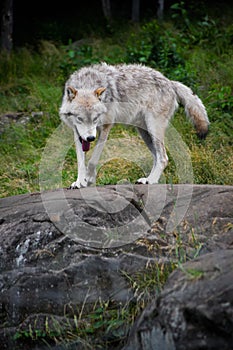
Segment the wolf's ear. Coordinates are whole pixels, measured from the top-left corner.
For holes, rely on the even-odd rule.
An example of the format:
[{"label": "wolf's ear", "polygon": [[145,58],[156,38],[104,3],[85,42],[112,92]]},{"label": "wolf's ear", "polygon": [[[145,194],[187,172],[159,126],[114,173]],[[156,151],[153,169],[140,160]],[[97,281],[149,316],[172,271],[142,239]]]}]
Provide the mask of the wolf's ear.
[{"label": "wolf's ear", "polygon": [[97,98],[101,99],[100,98],[102,94],[106,89],[105,87],[99,87],[101,88],[97,88],[94,92],[94,94]]},{"label": "wolf's ear", "polygon": [[71,101],[74,99],[78,92],[76,89],[70,86],[67,87],[67,92],[68,100]]}]

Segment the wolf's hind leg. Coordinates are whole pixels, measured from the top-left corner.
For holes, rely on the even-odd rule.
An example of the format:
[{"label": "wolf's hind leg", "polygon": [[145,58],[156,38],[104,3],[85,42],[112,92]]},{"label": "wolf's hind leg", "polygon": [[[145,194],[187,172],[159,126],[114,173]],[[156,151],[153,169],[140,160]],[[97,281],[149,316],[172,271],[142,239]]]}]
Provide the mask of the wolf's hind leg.
[{"label": "wolf's hind leg", "polygon": [[164,144],[164,134],[166,129],[166,125],[165,125],[161,129],[161,125],[157,130],[155,126],[155,128],[150,130],[150,132],[146,130],[139,128],[138,129],[140,134],[153,156],[153,166],[151,171],[148,177],[146,178],[141,178],[137,180],[138,185],[139,184],[153,184],[158,183],[160,177],[168,162],[168,159],[166,151]]}]

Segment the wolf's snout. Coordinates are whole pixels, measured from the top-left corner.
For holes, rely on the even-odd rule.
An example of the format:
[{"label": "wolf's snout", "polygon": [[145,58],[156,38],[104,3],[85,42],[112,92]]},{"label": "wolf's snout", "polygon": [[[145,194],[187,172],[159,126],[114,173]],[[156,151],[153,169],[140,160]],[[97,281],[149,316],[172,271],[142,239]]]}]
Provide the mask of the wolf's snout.
[{"label": "wolf's snout", "polygon": [[86,142],[92,142],[96,139],[95,138],[94,136],[88,136],[86,140],[88,141]]}]

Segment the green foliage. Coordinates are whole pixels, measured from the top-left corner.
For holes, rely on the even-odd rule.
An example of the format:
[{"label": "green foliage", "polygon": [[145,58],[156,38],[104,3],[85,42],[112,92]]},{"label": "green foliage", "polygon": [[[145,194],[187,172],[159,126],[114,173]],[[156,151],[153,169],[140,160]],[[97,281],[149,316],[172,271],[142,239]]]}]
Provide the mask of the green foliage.
[{"label": "green foliage", "polygon": [[184,30],[190,27],[190,21],[187,9],[185,8],[185,4],[183,0],[172,5],[171,6],[172,14],[171,16],[180,27]]},{"label": "green foliage", "polygon": [[218,54],[222,54],[227,51],[232,44],[233,32],[233,27],[232,23],[226,26],[222,25],[222,19],[217,15],[214,19],[207,13],[203,16],[206,10],[203,9],[199,15],[198,20],[194,21],[190,20],[190,19],[198,9],[195,9],[195,5],[191,9],[191,14],[188,10],[184,1],[181,1],[176,3],[171,6],[172,13],[171,17],[172,17],[177,28],[181,29],[181,32],[178,34],[182,40],[182,42],[190,47],[194,45],[197,45],[206,49],[209,48],[214,52]]},{"label": "green foliage", "polygon": [[171,273],[177,266],[177,264],[172,262],[168,263],[156,263],[152,263],[142,270],[132,275],[124,274],[129,281],[134,291],[134,293],[137,303],[137,310],[139,311],[140,308],[144,308],[146,304],[154,299],[155,295],[159,295],[163,287],[166,282],[168,277]]},{"label": "green foliage", "polygon": [[219,86],[219,84],[213,84],[210,93],[208,97],[209,102],[213,108],[221,111],[227,113],[231,113],[233,110],[233,97],[232,90],[231,86]]},{"label": "green foliage", "polygon": [[21,343],[30,341],[33,344],[58,344],[64,349],[70,344],[82,344],[83,349],[93,349],[93,345],[95,349],[104,349],[108,348],[112,341],[116,342],[120,344],[127,333],[134,319],[136,310],[131,306],[129,304],[120,306],[115,303],[108,301],[104,302],[100,300],[86,310],[84,304],[81,310],[75,305],[64,307],[69,312],[62,317],[60,317],[55,319],[52,315],[40,315],[37,319],[37,316],[18,330],[13,337],[15,341],[20,340]]},{"label": "green foliage", "polygon": [[[1,128],[0,151],[1,168],[0,172],[1,196],[11,195],[39,190],[38,177],[40,158],[47,139],[60,122],[58,114],[64,83],[71,72],[83,66],[103,61],[113,64],[123,62],[136,62],[148,65],[161,71],[171,79],[179,80],[192,87],[202,99],[207,108],[211,123],[209,135],[204,143],[198,140],[192,127],[185,119],[183,109],[179,110],[172,123],[190,149],[194,174],[194,182],[200,183],[233,184],[232,158],[232,141],[233,83],[233,51],[232,47],[233,29],[231,22],[225,24],[218,18],[211,18],[208,14],[193,22],[188,11],[182,2],[172,6],[173,19],[174,23],[167,21],[161,24],[154,20],[140,25],[116,26],[112,28],[111,37],[92,37],[76,42],[71,42],[66,46],[58,46],[51,42],[41,41],[36,52],[24,47],[9,54],[2,52],[0,56],[0,114],[19,112],[26,116],[27,122],[11,122]],[[116,155],[115,159],[108,162],[98,168],[97,184],[100,185],[125,181],[135,182],[137,178],[144,176],[143,170],[133,162],[121,158]],[[62,173],[64,186],[69,186],[76,176],[76,158],[75,149],[71,148],[65,159]],[[163,181],[177,183],[176,165],[170,155],[170,162],[164,174]],[[136,132],[117,125],[112,131],[110,137],[128,137]]]},{"label": "green foliage", "polygon": [[52,115],[57,110],[57,106],[61,95],[61,89],[57,83],[57,79],[59,76],[59,50],[51,43],[45,42],[41,42],[38,54],[27,49],[23,48],[9,54],[3,52],[0,56],[0,113],[16,111],[34,112],[39,110],[44,112],[48,112]]},{"label": "green foliage", "polygon": [[182,43],[177,35],[172,30],[172,28],[159,26],[158,22],[155,19],[154,21],[147,23],[140,29],[138,33],[133,33],[130,38],[127,45],[128,50],[127,51],[126,61],[130,63],[143,63],[161,71],[171,79],[176,80],[180,80],[189,85],[193,85],[195,78],[195,71],[193,72],[185,62]]},{"label": "green foliage", "polygon": [[60,61],[60,69],[63,76],[67,78],[73,71],[78,69],[84,66],[99,63],[104,61],[110,64],[114,64],[118,63],[123,62],[124,50],[120,44],[119,40],[108,39],[108,38],[103,41],[95,38],[95,39],[85,39],[78,42],[73,43],[70,41],[68,46],[63,47],[63,54]]},{"label": "green foliage", "polygon": [[86,45],[82,45],[82,46],[75,48],[76,47],[71,47],[65,48],[66,55],[64,57],[60,64],[60,67],[64,76],[69,76],[70,73],[83,66],[95,63],[97,63],[97,60],[93,59],[93,50],[91,46]]}]

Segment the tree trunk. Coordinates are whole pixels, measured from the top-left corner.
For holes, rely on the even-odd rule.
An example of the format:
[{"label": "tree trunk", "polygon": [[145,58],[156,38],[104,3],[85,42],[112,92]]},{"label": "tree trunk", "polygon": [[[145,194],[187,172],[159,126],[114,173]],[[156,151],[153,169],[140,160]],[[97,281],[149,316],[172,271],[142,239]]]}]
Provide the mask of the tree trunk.
[{"label": "tree trunk", "polygon": [[6,50],[10,52],[12,50],[13,46],[12,33],[13,35],[13,0],[5,0],[3,6],[2,16],[1,35],[1,49]]},{"label": "tree trunk", "polygon": [[163,20],[164,8],[164,0],[158,0],[158,5],[157,16],[159,20]]},{"label": "tree trunk", "polygon": [[101,0],[102,2],[102,7],[105,18],[109,21],[113,20],[112,19],[111,6],[110,0]]},{"label": "tree trunk", "polygon": [[132,21],[135,22],[139,22],[140,16],[140,0],[132,0]]}]

